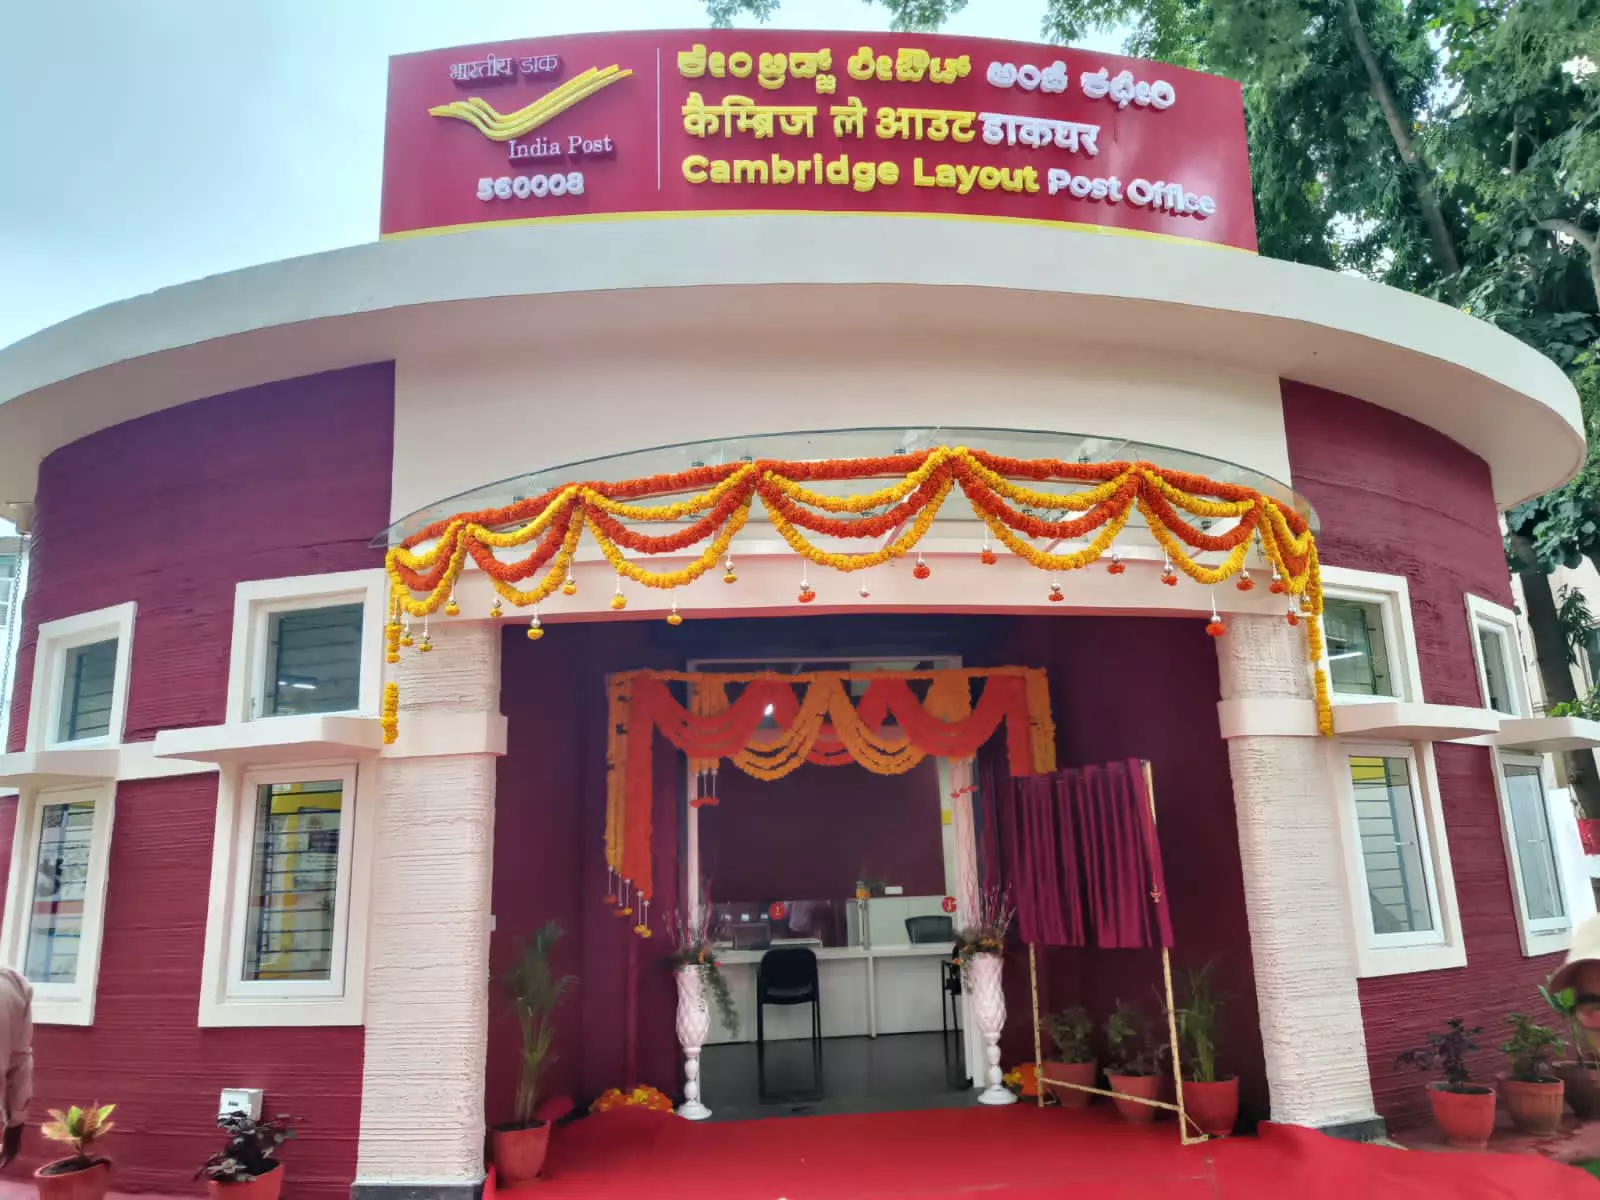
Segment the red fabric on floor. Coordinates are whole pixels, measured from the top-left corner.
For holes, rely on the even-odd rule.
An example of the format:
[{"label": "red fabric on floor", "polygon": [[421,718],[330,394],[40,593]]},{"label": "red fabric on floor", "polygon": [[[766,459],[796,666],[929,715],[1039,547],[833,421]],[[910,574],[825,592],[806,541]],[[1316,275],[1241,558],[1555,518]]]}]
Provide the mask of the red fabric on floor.
[{"label": "red fabric on floor", "polygon": [[618,1112],[585,1119],[554,1132],[544,1180],[528,1187],[499,1189],[499,1200],[567,1197],[720,1200],[834,1200],[903,1197],[956,1197],[984,1193],[1027,1199],[1059,1196],[1198,1199],[1293,1196],[1294,1200],[1346,1200],[1350,1197],[1450,1197],[1462,1200],[1539,1196],[1542,1200],[1600,1200],[1600,1180],[1532,1155],[1434,1154],[1355,1144],[1292,1126],[1263,1125],[1260,1136],[1181,1147],[1171,1121],[1144,1128],[1126,1125],[1107,1109],[1076,1113],[1021,1105],[999,1109],[981,1108],[698,1124],[660,1113]]}]

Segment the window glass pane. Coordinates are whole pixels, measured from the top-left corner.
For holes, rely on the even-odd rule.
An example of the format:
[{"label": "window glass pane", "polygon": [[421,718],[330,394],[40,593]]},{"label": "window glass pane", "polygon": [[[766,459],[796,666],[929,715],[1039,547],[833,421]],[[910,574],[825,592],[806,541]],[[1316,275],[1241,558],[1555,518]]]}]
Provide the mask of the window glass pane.
[{"label": "window glass pane", "polygon": [[1504,764],[1504,773],[1512,824],[1512,833],[1521,875],[1526,915],[1529,920],[1559,918],[1565,914],[1540,770],[1532,766]]},{"label": "window glass pane", "polygon": [[1600,685],[1600,627],[1590,627],[1585,642],[1585,654],[1588,671],[1589,687]]},{"label": "window glass pane", "polygon": [[45,805],[41,810],[36,869],[29,912],[24,975],[32,981],[43,983],[71,983],[76,979],[94,810],[92,801]]},{"label": "window glass pane", "polygon": [[15,586],[16,555],[0,555],[0,631],[4,630],[8,619]]},{"label": "window glass pane", "polygon": [[1479,647],[1484,666],[1488,706],[1500,713],[1514,714],[1516,710],[1509,674],[1510,657],[1508,653],[1507,640],[1503,630],[1484,625],[1478,628]]},{"label": "window glass pane", "polygon": [[336,781],[263,785],[257,788],[243,976],[245,980],[328,980],[331,976],[342,807],[342,782]]},{"label": "window glass pane", "polygon": [[1330,598],[1325,601],[1323,621],[1328,656],[1332,690],[1337,693],[1386,696],[1394,695],[1384,631],[1381,607],[1377,604]]},{"label": "window glass pane", "polygon": [[269,649],[264,711],[265,715],[285,715],[350,711],[359,708],[362,621],[363,605],[353,604],[272,614],[269,624]]},{"label": "window glass pane", "polygon": [[1424,862],[1426,851],[1418,821],[1409,761],[1404,758],[1353,757],[1350,761],[1360,846],[1375,934],[1413,933],[1433,930],[1434,922],[1427,890]]},{"label": "window glass pane", "polygon": [[64,742],[109,735],[112,696],[115,677],[118,641],[112,639],[69,649],[64,656],[63,690],[57,740]]}]

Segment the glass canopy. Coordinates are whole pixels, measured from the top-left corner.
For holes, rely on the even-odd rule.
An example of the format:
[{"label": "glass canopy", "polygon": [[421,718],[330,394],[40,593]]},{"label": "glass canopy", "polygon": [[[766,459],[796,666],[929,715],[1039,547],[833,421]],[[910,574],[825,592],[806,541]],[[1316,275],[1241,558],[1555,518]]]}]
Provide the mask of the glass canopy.
[{"label": "glass canopy", "polygon": [[[1216,482],[1249,487],[1304,516],[1316,528],[1316,514],[1307,501],[1281,480],[1224,460],[1146,442],[1081,434],[965,427],[870,428],[767,434],[689,442],[564,463],[491,483],[439,500],[400,519],[374,538],[373,546],[395,545],[438,521],[461,513],[500,508],[575,481],[618,482],[733,462],[758,460],[809,461],[870,458],[958,445],[999,455],[1028,459],[1058,459],[1070,462],[1149,461],[1163,468],[1201,475]],[[873,486],[869,479],[807,484],[816,491],[842,494],[857,493]],[[1030,484],[1035,490],[1068,494],[1085,486],[1069,481]],[[938,523],[972,517],[963,504],[951,505]],[[751,520],[765,520],[758,506]]]}]

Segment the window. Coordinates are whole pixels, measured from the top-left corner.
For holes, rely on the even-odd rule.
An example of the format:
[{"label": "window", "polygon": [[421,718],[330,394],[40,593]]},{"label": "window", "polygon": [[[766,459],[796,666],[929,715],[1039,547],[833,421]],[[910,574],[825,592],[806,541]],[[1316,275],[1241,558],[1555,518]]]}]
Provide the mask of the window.
[{"label": "window", "polygon": [[1323,571],[1325,599],[1322,619],[1325,647],[1324,664],[1335,704],[1422,700],[1419,663],[1411,617],[1408,582],[1404,577],[1327,566]]},{"label": "window", "polygon": [[370,872],[373,805],[362,797],[373,766],[345,765],[265,768],[243,771],[226,767],[222,773],[200,1012],[201,1025],[324,1025],[361,1023],[364,981],[366,894]]},{"label": "window", "polygon": [[26,793],[19,801],[12,848],[13,865],[1,939],[6,960],[17,965],[35,989],[35,1019],[41,1023],[92,1024],[98,968],[114,797],[114,784],[97,785]]},{"label": "window", "polygon": [[1523,716],[1529,712],[1525,677],[1516,634],[1517,619],[1514,611],[1470,594],[1467,598],[1468,617],[1484,706],[1509,716]]},{"label": "window", "polygon": [[1564,948],[1571,923],[1563,887],[1561,859],[1543,774],[1544,764],[1539,756],[1503,754],[1498,759],[1502,814],[1502,825],[1525,955],[1540,954]]},{"label": "window", "polygon": [[1341,815],[1350,907],[1359,974],[1364,977],[1443,969],[1466,964],[1432,748],[1391,744],[1330,746],[1339,770]]},{"label": "window", "polygon": [[1349,762],[1372,933],[1381,938],[1430,934],[1437,929],[1428,878],[1425,843],[1409,759],[1402,757],[1352,757]]},{"label": "window", "polygon": [[11,611],[11,607],[14,602],[17,571],[17,556],[10,554],[0,554],[0,633],[7,629]]},{"label": "window", "polygon": [[241,583],[236,590],[227,721],[240,722],[259,718],[345,714],[377,715],[380,705],[383,646],[379,633],[385,621],[382,569]]},{"label": "window", "polygon": [[120,744],[123,736],[136,605],[129,603],[39,625],[27,738],[28,750]]},{"label": "window", "polygon": [[360,707],[360,677],[364,606],[358,603],[273,613],[268,618],[268,652],[263,676],[262,715],[285,715],[353,711]]},{"label": "window", "polygon": [[1328,655],[1331,687],[1335,693],[1387,697],[1395,695],[1389,665],[1381,605],[1331,597],[1324,602],[1324,629]]}]

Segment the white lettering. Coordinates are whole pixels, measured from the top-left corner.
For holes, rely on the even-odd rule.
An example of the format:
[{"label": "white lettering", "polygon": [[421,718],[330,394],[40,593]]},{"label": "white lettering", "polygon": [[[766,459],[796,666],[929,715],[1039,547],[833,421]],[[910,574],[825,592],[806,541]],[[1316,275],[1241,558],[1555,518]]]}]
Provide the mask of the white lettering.
[{"label": "white lettering", "polygon": [[1176,99],[1175,86],[1164,80],[1136,81],[1130,71],[1124,70],[1114,77],[1110,77],[1108,68],[1103,67],[1095,72],[1086,72],[1080,75],[1080,85],[1083,94],[1090,99],[1111,99],[1120,109],[1124,109],[1131,103],[1143,107],[1163,110],[1172,107]]},{"label": "white lettering", "polygon": [[481,178],[478,182],[476,196],[481,201],[539,198],[567,196],[582,196],[585,192],[585,181],[582,172],[573,171],[564,173],[521,175],[515,177]]},{"label": "white lettering", "polygon": [[1019,87],[1028,91],[1038,90],[1044,93],[1060,94],[1067,90],[1069,78],[1066,65],[1062,60],[1057,60],[1042,68],[1036,65],[991,62],[985,76],[991,85],[1002,88]]}]

